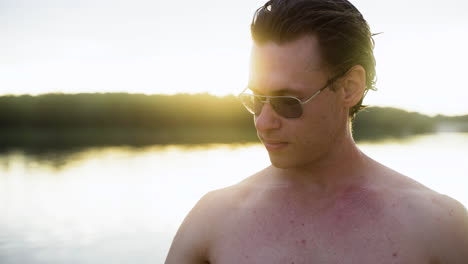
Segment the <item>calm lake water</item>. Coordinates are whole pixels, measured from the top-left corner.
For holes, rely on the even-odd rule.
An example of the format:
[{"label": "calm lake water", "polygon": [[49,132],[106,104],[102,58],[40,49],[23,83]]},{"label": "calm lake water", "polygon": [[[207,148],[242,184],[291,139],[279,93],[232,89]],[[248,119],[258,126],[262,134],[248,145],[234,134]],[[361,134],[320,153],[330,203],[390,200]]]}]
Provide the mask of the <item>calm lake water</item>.
[{"label": "calm lake water", "polygon": [[[202,195],[210,190],[233,184],[268,165],[269,160],[266,152],[260,144],[226,144],[222,145],[183,145],[136,147],[105,147],[63,152],[30,153],[19,150],[0,154],[0,264],[19,263],[23,264],[86,263],[163,263],[172,239],[183,218]],[[468,207],[468,134],[438,134],[395,141],[363,142],[359,144],[362,150],[375,159],[417,180],[437,191],[452,196]]]}]

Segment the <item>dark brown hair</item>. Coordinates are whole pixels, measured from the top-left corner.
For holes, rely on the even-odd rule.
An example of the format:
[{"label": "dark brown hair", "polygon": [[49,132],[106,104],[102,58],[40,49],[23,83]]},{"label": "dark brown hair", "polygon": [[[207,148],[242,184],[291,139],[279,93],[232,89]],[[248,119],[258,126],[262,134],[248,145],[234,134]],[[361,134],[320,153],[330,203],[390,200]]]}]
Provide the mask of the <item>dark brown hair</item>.
[{"label": "dark brown hair", "polygon": [[368,24],[359,11],[347,0],[270,0],[256,11],[251,26],[252,39],[259,44],[271,41],[281,44],[295,40],[306,35],[317,35],[324,62],[334,76],[344,75],[352,66],[361,65],[366,71],[366,87],[364,95],[358,103],[350,109],[349,115],[353,118],[357,112],[363,108],[362,101],[368,90],[375,90],[376,73],[375,68],[375,59],[373,53],[374,41]]}]

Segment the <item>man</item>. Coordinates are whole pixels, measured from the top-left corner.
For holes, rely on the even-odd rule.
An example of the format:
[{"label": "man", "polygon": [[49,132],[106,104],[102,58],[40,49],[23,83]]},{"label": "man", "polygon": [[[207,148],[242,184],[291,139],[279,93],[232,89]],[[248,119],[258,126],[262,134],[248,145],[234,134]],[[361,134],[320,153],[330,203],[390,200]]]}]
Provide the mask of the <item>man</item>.
[{"label": "man", "polygon": [[271,0],[256,12],[251,29],[254,42],[251,60],[251,69],[248,88],[239,96],[248,110],[253,113],[258,136],[267,149],[272,165],[236,185],[208,193],[199,201],[186,218],[175,237],[165,264],[203,263],[220,264],[259,263],[277,264],[324,263],[412,263],[468,264],[468,218],[466,209],[458,202],[446,196],[441,195],[369,158],[358,149],[353,140],[350,125],[353,116],[359,110],[366,91],[373,88],[375,77],[372,36],[366,21],[355,7],[345,0]]}]

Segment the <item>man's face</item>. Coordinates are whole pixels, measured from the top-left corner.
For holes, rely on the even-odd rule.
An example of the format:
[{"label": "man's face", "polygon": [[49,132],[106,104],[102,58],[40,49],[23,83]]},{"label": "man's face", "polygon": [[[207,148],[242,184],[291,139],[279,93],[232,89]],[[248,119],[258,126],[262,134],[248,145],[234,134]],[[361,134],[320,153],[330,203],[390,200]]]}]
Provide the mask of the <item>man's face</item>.
[{"label": "man's face", "polygon": [[[279,116],[268,103],[264,105],[261,113],[254,118],[258,136],[268,150],[271,162],[277,168],[297,168],[309,165],[325,157],[337,148],[339,139],[346,126],[347,110],[340,105],[341,92],[339,88],[335,93],[329,87],[308,103],[303,105],[303,113],[301,117],[289,119]],[[302,101],[308,98],[315,92],[324,86],[330,77],[322,63],[317,40],[315,36],[309,36],[281,45],[271,42],[260,45],[254,45],[251,57],[251,66],[249,82],[249,87],[254,93],[262,95],[289,95],[297,97]]]}]

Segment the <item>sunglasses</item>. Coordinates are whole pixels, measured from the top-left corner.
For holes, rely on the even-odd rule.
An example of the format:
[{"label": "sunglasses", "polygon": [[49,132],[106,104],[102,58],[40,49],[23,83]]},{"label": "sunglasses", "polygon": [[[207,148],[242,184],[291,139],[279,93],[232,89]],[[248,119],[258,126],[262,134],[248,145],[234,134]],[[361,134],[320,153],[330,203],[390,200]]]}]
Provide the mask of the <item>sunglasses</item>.
[{"label": "sunglasses", "polygon": [[307,103],[317,96],[325,89],[331,85],[337,78],[332,78],[327,82],[325,86],[318,90],[310,97],[304,101],[302,101],[296,97],[292,96],[272,96],[258,95],[246,93],[248,87],[244,89],[242,93],[239,96],[240,101],[245,107],[248,111],[256,116],[260,115],[260,114],[265,103],[269,103],[275,112],[282,117],[287,118],[298,118],[302,116],[303,112],[303,105]]}]

